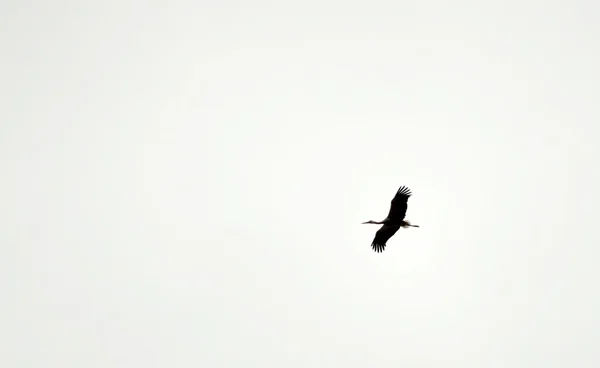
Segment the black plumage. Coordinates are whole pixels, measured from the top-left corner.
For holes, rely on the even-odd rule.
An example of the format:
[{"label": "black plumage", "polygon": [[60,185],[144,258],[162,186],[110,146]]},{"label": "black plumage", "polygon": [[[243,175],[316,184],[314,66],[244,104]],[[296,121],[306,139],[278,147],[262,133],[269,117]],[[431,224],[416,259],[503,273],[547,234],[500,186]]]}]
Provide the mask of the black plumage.
[{"label": "black plumage", "polygon": [[390,209],[387,217],[382,221],[370,221],[362,223],[364,224],[381,224],[383,225],[376,233],[371,245],[374,251],[380,253],[385,249],[387,241],[402,227],[420,227],[417,225],[413,225],[408,221],[403,220],[405,219],[407,208],[407,202],[412,194],[410,190],[405,186],[401,186],[396,193],[391,202]]},{"label": "black plumage", "polygon": [[374,251],[379,252],[377,253],[383,252],[386,246],[387,241],[400,229],[400,224],[384,224],[376,233],[371,245]]}]

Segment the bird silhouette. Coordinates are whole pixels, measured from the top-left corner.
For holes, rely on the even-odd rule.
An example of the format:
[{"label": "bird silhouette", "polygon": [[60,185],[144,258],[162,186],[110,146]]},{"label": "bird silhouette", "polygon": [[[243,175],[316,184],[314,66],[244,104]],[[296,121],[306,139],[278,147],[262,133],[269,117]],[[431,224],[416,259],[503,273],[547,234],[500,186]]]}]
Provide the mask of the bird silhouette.
[{"label": "bird silhouette", "polygon": [[361,224],[379,224],[383,225],[376,233],[371,245],[374,251],[380,253],[385,249],[387,241],[401,228],[416,227],[420,227],[417,225],[412,225],[409,221],[404,220],[407,209],[407,202],[412,193],[406,186],[401,186],[396,193],[391,202],[389,213],[383,221],[371,221],[364,222]]}]

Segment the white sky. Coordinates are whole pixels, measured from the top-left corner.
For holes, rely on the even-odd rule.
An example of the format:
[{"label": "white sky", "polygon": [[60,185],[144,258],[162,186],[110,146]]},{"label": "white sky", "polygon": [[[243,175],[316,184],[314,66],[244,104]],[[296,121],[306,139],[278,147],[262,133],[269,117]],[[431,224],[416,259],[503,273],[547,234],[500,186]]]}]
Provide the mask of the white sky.
[{"label": "white sky", "polygon": [[[310,2],[209,1],[8,1],[0,5],[1,78],[0,129],[0,227],[2,304],[0,342],[0,366],[9,368],[224,367],[379,367],[509,368],[596,367],[600,365],[599,231],[597,222],[600,152],[600,52],[599,3],[578,1],[469,1],[314,1]],[[377,227],[360,222],[384,219],[392,196],[401,184],[412,189],[407,218],[422,227],[398,231],[381,255],[369,247]]]}]

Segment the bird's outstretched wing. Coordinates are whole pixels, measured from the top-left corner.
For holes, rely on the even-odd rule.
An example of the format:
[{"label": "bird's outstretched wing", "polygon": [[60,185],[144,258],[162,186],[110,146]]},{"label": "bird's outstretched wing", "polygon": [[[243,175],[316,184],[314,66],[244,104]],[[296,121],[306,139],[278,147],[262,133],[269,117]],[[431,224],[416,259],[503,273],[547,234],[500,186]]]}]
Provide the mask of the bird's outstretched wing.
[{"label": "bird's outstretched wing", "polygon": [[395,225],[385,224],[377,231],[373,241],[371,245],[375,252],[381,252],[386,248],[386,243],[399,229],[401,225]]},{"label": "bird's outstretched wing", "polygon": [[409,198],[412,194],[410,190],[405,185],[399,188],[391,202],[389,213],[387,217],[390,220],[394,222],[399,222],[403,220],[406,214],[407,208],[407,202]]}]

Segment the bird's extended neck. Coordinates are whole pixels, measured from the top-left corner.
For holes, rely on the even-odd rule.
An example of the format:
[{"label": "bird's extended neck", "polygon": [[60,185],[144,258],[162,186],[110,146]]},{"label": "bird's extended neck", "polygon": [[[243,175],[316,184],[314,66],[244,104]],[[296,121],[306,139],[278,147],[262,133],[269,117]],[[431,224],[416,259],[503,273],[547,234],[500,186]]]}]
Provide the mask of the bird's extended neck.
[{"label": "bird's extended neck", "polygon": [[361,223],[364,224],[385,224],[385,220],[383,221],[376,221],[370,220],[366,222]]},{"label": "bird's extended neck", "polygon": [[[381,225],[388,224],[388,220],[386,219],[382,221],[376,221],[370,220],[366,222],[361,223],[363,224],[377,224]],[[419,225],[414,225],[407,221],[404,220],[400,222],[399,225],[404,228],[413,227],[419,227]]]}]

